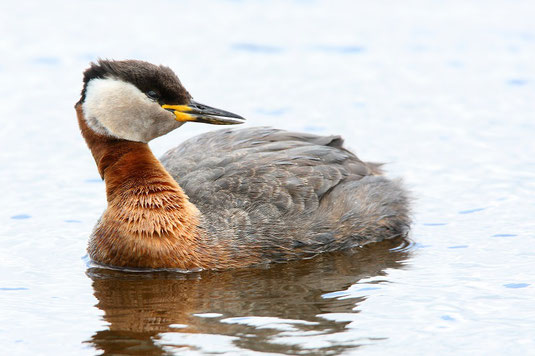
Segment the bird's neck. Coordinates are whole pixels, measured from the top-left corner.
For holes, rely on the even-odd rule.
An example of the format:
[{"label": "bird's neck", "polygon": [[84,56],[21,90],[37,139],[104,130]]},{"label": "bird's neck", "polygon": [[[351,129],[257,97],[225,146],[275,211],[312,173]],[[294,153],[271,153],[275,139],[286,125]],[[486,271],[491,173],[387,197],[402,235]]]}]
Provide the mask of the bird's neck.
[{"label": "bird's neck", "polygon": [[118,266],[148,267],[152,268],[171,267],[189,269],[203,266],[200,260],[197,256],[201,253],[199,243],[201,232],[199,226],[200,212],[190,201],[179,185],[169,174],[152,153],[147,144],[117,139],[98,134],[88,127],[83,115],[81,105],[77,105],[76,110],[81,131],[93,155],[101,175],[105,182],[108,206],[93,233],[88,250],[91,257],[98,262]]}]

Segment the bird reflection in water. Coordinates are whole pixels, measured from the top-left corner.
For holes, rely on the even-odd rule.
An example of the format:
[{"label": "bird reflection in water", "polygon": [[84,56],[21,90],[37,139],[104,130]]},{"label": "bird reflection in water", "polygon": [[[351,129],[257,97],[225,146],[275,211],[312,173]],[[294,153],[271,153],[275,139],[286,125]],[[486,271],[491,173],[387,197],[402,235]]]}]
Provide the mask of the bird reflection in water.
[{"label": "bird reflection in water", "polygon": [[[321,349],[312,349],[276,343],[271,340],[282,331],[269,328],[256,328],[250,325],[221,322],[221,319],[235,317],[268,317],[304,321],[304,323],[292,325],[299,330],[325,334],[341,332],[349,322],[324,319],[316,315],[330,313],[358,313],[358,305],[367,298],[362,295],[342,299],[321,297],[325,294],[344,290],[362,279],[386,275],[385,269],[402,268],[410,255],[410,246],[406,240],[398,239],[365,246],[356,250],[319,255],[311,259],[271,265],[267,268],[253,268],[220,272],[207,271],[187,274],[167,272],[141,273],[124,272],[99,268],[90,268],[87,273],[93,282],[94,294],[98,301],[97,307],[104,312],[104,320],[109,324],[106,329],[98,331],[87,342],[104,354],[161,355],[196,349],[196,345],[185,343],[181,345],[166,342],[161,338],[168,333],[206,334],[234,336],[235,353],[245,350],[290,353],[300,352],[313,353],[338,353],[355,345],[339,345]],[[221,318],[202,318],[195,315],[199,313],[221,313]],[[210,344],[210,336],[206,336],[206,341]]]}]

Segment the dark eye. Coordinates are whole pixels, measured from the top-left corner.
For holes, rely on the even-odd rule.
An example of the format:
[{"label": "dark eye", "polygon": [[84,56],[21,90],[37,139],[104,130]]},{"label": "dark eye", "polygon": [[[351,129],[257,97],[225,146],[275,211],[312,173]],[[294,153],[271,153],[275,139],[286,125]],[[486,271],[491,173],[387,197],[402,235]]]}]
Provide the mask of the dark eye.
[{"label": "dark eye", "polygon": [[150,90],[146,92],[147,98],[148,96],[151,100],[158,101],[160,97],[158,93],[153,90]]}]

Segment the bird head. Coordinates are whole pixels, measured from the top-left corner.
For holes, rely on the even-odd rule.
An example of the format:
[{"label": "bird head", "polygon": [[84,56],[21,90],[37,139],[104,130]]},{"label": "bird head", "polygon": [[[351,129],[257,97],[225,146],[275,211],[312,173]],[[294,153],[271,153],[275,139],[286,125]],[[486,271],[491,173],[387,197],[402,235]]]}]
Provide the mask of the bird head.
[{"label": "bird head", "polygon": [[163,135],[181,126],[186,122],[198,122],[221,125],[238,124],[243,122],[244,118],[238,115],[195,102],[175,74],[170,68],[136,60],[115,61],[111,60],[100,60],[92,65],[84,72],[83,87],[80,102],[88,127],[99,134],[132,141],[146,142]]}]

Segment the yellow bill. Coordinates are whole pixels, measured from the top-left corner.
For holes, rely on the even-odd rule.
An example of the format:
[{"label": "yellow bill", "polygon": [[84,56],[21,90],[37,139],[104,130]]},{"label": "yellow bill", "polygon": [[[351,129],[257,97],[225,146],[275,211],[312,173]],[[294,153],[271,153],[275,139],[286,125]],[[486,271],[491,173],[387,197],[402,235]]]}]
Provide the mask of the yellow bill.
[{"label": "yellow bill", "polygon": [[184,122],[197,122],[220,125],[240,124],[244,122],[244,118],[240,116],[224,110],[214,108],[191,100],[188,105],[171,105],[165,104],[161,107],[174,113],[177,121]]}]

